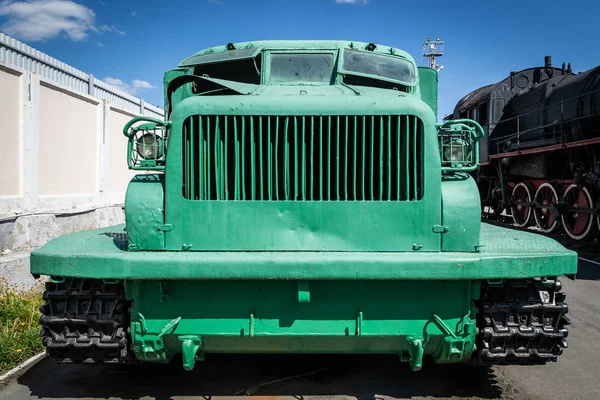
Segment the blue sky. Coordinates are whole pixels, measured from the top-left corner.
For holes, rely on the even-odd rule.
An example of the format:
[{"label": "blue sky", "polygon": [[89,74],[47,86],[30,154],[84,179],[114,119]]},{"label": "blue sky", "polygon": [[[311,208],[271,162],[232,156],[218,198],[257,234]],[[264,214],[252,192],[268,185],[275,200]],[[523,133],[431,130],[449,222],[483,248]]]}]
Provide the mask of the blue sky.
[{"label": "blue sky", "polygon": [[117,85],[155,105],[163,106],[162,76],[165,70],[172,68],[182,59],[203,48],[234,42],[270,39],[336,39],[372,42],[401,48],[407,51],[422,65],[421,49],[424,39],[438,36],[445,41],[445,55],[437,62],[445,68],[440,72],[439,119],[451,112],[458,99],[475,88],[502,79],[511,71],[543,64],[544,55],[551,55],[555,66],[559,66],[563,61],[572,63],[574,71],[579,72],[600,64],[600,54],[596,42],[600,4],[597,0],[545,1],[446,1],[358,0],[197,0],[193,1],[125,0],[0,0],[0,30],[58,59],[95,76]]}]

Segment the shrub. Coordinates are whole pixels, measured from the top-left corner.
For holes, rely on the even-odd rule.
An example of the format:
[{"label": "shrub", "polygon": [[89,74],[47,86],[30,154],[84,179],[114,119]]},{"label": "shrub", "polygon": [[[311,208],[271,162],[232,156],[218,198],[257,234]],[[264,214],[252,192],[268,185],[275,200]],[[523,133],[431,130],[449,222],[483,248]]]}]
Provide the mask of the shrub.
[{"label": "shrub", "polygon": [[32,290],[22,291],[8,284],[6,280],[0,278],[0,375],[13,368],[25,360],[39,353],[43,350],[42,342],[39,336],[40,328],[39,322],[40,314],[39,309],[43,302],[42,297],[43,286],[35,286]]}]

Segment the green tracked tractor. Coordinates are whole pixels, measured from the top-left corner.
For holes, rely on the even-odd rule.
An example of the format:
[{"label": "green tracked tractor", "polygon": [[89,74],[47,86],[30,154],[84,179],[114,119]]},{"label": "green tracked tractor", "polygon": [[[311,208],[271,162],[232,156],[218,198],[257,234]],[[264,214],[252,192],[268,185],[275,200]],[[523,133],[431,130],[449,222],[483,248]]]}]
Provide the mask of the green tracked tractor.
[{"label": "green tracked tractor", "polygon": [[478,142],[484,131],[474,120],[459,120],[437,125],[437,70],[418,67],[411,56],[396,48],[370,43],[334,41],[266,41],[223,45],[198,52],[164,74],[165,120],[137,116],[124,127],[130,169],[143,171],[129,182],[125,202],[126,224],[58,237],[31,254],[31,274],[49,276],[41,320],[43,342],[50,356],[62,362],[105,363],[170,362],[176,355],[188,371],[209,353],[393,353],[419,371],[426,355],[438,363],[541,364],[556,360],[567,345],[567,307],[558,277],[577,274],[577,255],[545,236],[482,224],[479,191],[470,173],[478,167]]}]

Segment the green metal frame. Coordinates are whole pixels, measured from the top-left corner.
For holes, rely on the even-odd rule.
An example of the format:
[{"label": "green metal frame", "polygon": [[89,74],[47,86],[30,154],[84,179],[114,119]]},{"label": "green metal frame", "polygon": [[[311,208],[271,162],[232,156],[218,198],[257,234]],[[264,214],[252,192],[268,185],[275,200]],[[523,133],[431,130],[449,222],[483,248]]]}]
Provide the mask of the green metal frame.
[{"label": "green metal frame", "polygon": [[[480,124],[473,120],[467,119],[449,120],[442,124],[436,124],[440,138],[440,144],[445,137],[451,139],[457,136],[462,139],[466,138],[466,142],[462,146],[462,150],[463,156],[461,160],[446,162],[442,161],[442,167],[441,169],[443,173],[454,172],[471,172],[476,170],[479,166],[479,142],[484,136],[484,131]],[[443,153],[444,148],[443,143],[440,147],[440,152]],[[452,152],[452,143],[449,148]],[[443,154],[439,155],[442,159]]]},{"label": "green metal frame", "polygon": [[[123,128],[123,134],[128,138],[127,157],[129,170],[140,170],[161,171],[165,169],[166,153],[167,137],[166,133],[171,124],[170,121],[166,121],[151,117],[139,116],[130,120]],[[165,136],[158,135],[162,140],[163,150],[162,148],[163,157],[157,160],[142,160],[138,163],[135,161],[137,160],[135,144],[138,132],[146,132],[155,131],[157,127],[165,127]],[[134,127],[132,126],[139,122],[147,122]]]}]

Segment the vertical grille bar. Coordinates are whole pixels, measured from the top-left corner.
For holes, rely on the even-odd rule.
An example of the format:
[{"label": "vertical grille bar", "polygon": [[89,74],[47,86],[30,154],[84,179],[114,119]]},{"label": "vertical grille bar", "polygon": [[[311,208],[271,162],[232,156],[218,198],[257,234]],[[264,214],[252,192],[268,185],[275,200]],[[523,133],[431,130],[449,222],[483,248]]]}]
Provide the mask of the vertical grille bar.
[{"label": "vertical grille bar", "polygon": [[324,198],[323,191],[324,181],[323,174],[324,170],[323,157],[324,150],[323,131],[323,117],[319,115],[319,147],[320,151],[319,154],[320,160],[319,167],[320,165],[319,172],[320,199],[323,200]]},{"label": "vertical grille bar", "polygon": [[229,185],[228,176],[229,178],[228,171],[228,159],[229,147],[228,143],[229,137],[229,132],[228,125],[229,117],[225,116],[224,119],[224,158],[224,176],[225,200],[229,200]]},{"label": "vertical grille bar", "polygon": [[310,119],[311,128],[310,141],[311,146],[310,151],[310,201],[314,200],[314,177],[315,173],[314,168],[314,145],[315,137],[314,139],[315,134],[314,127],[314,117],[311,116]]},{"label": "vertical grille bar", "polygon": [[[189,189],[189,193],[193,200],[195,194],[195,165],[196,157],[190,157],[188,164],[188,180],[190,188]],[[194,118],[190,118],[188,127],[189,131],[189,135],[188,150],[190,156],[195,153],[195,149],[194,144],[195,140]]]},{"label": "vertical grille bar", "polygon": [[251,200],[255,200],[256,186],[256,173],[255,168],[256,164],[255,159],[255,152],[254,129],[254,121],[252,116],[249,117],[250,137],[250,141],[249,145],[250,157],[251,161],[249,167],[249,171],[251,183],[251,191],[250,196]]},{"label": "vertical grille bar", "polygon": [[300,161],[301,165],[302,177],[301,182],[302,180],[302,199],[306,201],[306,151],[305,140],[306,136],[305,133],[306,131],[305,118],[303,115],[302,120],[302,157]]},{"label": "vertical grille bar", "polygon": [[[198,195],[200,199],[203,199],[205,194],[204,186],[205,178],[205,170],[204,163],[205,159],[204,152],[204,128],[205,118],[198,118],[199,123],[197,127],[199,134],[197,138],[197,143],[192,147],[192,151],[197,153],[200,156],[194,160],[198,165],[198,180],[194,176],[193,178],[197,183],[197,188],[195,192],[199,192]],[[196,172],[196,167],[193,171]],[[193,124],[193,117],[191,121]]]},{"label": "vertical grille bar", "polygon": [[211,133],[210,118],[211,117],[207,117],[206,120],[207,126],[204,132],[203,152],[204,156],[204,171],[205,179],[204,177],[205,185],[205,191],[207,199],[211,199],[211,195],[210,186],[212,175],[211,177],[210,170],[210,142],[209,137]]},{"label": "vertical grille bar", "polygon": [[371,150],[370,163],[369,161],[371,175],[370,178],[370,200],[374,200],[374,172],[375,156],[374,145],[375,147],[374,133],[375,129],[374,124],[375,116],[370,117],[371,123],[371,139],[370,146]]},{"label": "vertical grille bar", "polygon": [[365,194],[366,176],[366,116],[362,116],[362,157],[361,162],[362,178],[361,182],[362,192],[362,200],[366,200]]},{"label": "vertical grille bar", "polygon": [[284,134],[284,138],[283,142],[285,155],[284,153],[284,182],[285,200],[289,200],[290,192],[289,184],[290,178],[289,176],[290,172],[289,152],[288,131],[289,117],[285,117]]},{"label": "vertical grille bar", "polygon": [[212,151],[210,143],[211,128],[210,123],[210,117],[208,117],[207,120],[206,143],[204,147],[204,152],[206,160],[206,178],[205,178],[207,189],[207,198],[211,200],[211,183],[212,179],[211,170],[211,155]]},{"label": "vertical grille bar", "polygon": [[271,139],[271,117],[267,117],[267,142],[268,146],[267,157],[267,176],[268,196],[268,200],[274,200],[272,191],[273,187],[272,166],[272,158],[273,147]]},{"label": "vertical grille bar", "polygon": [[331,168],[331,117],[328,117],[328,130],[327,128],[328,135],[327,158],[327,165],[328,163],[327,172],[327,179],[328,183],[327,190],[327,200],[331,200],[331,181],[332,177]]},{"label": "vertical grille bar", "polygon": [[392,199],[392,183],[391,179],[392,175],[392,166],[391,161],[392,157],[391,153],[392,149],[392,140],[391,142],[392,132],[391,122],[392,116],[386,116],[385,119],[387,123],[386,136],[387,134],[387,196],[386,200],[391,201]]},{"label": "vertical grille bar", "polygon": [[227,156],[226,152],[225,139],[227,135],[227,123],[225,115],[223,118],[223,124],[221,130],[222,131],[220,143],[220,159],[221,181],[221,200],[228,200],[227,189],[228,182],[227,175]]},{"label": "vertical grille bar", "polygon": [[409,127],[409,116],[404,116],[403,127],[404,125],[403,143],[405,144],[404,155],[404,175],[406,179],[405,192],[405,199],[408,200],[410,199],[410,186],[411,182],[409,161],[410,155],[410,141],[409,134],[410,136]]},{"label": "vertical grille bar", "polygon": [[220,162],[221,164],[220,157],[220,153],[219,149],[220,141],[219,118],[219,116],[216,116],[215,121],[215,132],[214,149],[215,159],[214,157],[215,179],[215,191],[216,199],[219,200],[221,199],[221,179]]},{"label": "vertical grille bar", "polygon": [[183,147],[184,161],[182,166],[184,170],[184,197],[188,199],[195,199],[191,193],[191,186],[190,177],[192,176],[191,171],[191,165],[190,165],[193,161],[194,157],[191,157],[190,143],[192,135],[192,131],[190,127],[190,121],[186,121],[183,126]]},{"label": "vertical grille bar", "polygon": [[401,118],[399,115],[397,118],[396,136],[397,138],[397,149],[396,154],[397,164],[396,168],[397,178],[397,200],[402,200],[401,193],[402,174],[401,171]]},{"label": "vertical grille bar", "polygon": [[293,168],[294,183],[293,200],[299,200],[299,192],[298,177],[299,173],[298,158],[298,118],[293,116],[294,128],[294,137],[293,141],[294,157],[294,170]]},{"label": "vertical grille bar", "polygon": [[338,202],[340,199],[340,118],[338,115],[336,118],[336,175],[336,193]]},{"label": "vertical grille bar", "polygon": [[263,169],[264,164],[263,155],[263,138],[264,134],[263,129],[263,117],[259,117],[259,140],[260,170],[260,192],[259,199],[264,201],[264,173]]},{"label": "vertical grille bar", "polygon": [[380,140],[379,163],[379,200],[383,200],[383,192],[384,178],[383,174],[384,162],[384,144],[385,140],[384,135],[384,116],[379,116]]},{"label": "vertical grille bar", "polygon": [[246,164],[245,160],[246,156],[245,153],[246,153],[245,149],[246,143],[245,136],[246,138],[246,118],[242,116],[241,119],[241,132],[242,136],[241,143],[241,161],[240,166],[241,172],[240,170],[241,176],[241,190],[242,200],[246,200]]},{"label": "vertical grille bar", "polygon": [[227,131],[224,130],[226,117],[219,120],[219,128],[221,132],[219,140],[219,157],[220,179],[220,185],[219,183],[220,188],[219,193],[220,191],[219,200],[226,200],[225,191],[226,182],[225,167],[224,139]]},{"label": "vertical grille bar", "polygon": [[357,191],[356,193],[358,183],[357,178],[357,166],[358,162],[357,155],[357,148],[358,144],[357,139],[357,116],[354,116],[353,130],[354,135],[353,146],[353,200],[357,200]]},{"label": "vertical grille bar", "polygon": [[233,116],[234,126],[234,130],[233,134],[235,138],[235,169],[235,200],[240,200],[241,198],[240,187],[240,183],[241,179],[239,171],[240,171],[240,144],[238,138],[239,132],[238,128],[237,117]]},{"label": "vertical grille bar", "polygon": [[348,125],[348,116],[346,116],[345,119],[345,127],[344,142],[345,146],[344,155],[344,199],[347,200],[348,198],[348,160],[349,156],[348,147],[349,136]]},{"label": "vertical grille bar", "polygon": [[416,118],[411,116],[412,122],[413,127],[411,136],[412,140],[412,146],[413,156],[411,165],[413,166],[412,170],[413,178],[412,176],[413,186],[413,190],[411,200],[417,200],[418,181],[417,183],[418,177],[418,168],[414,168],[417,164],[417,131],[418,127]]},{"label": "vertical grille bar", "polygon": [[279,116],[276,117],[275,132],[275,147],[274,151],[275,157],[275,200],[279,200],[279,164],[279,128]]}]

